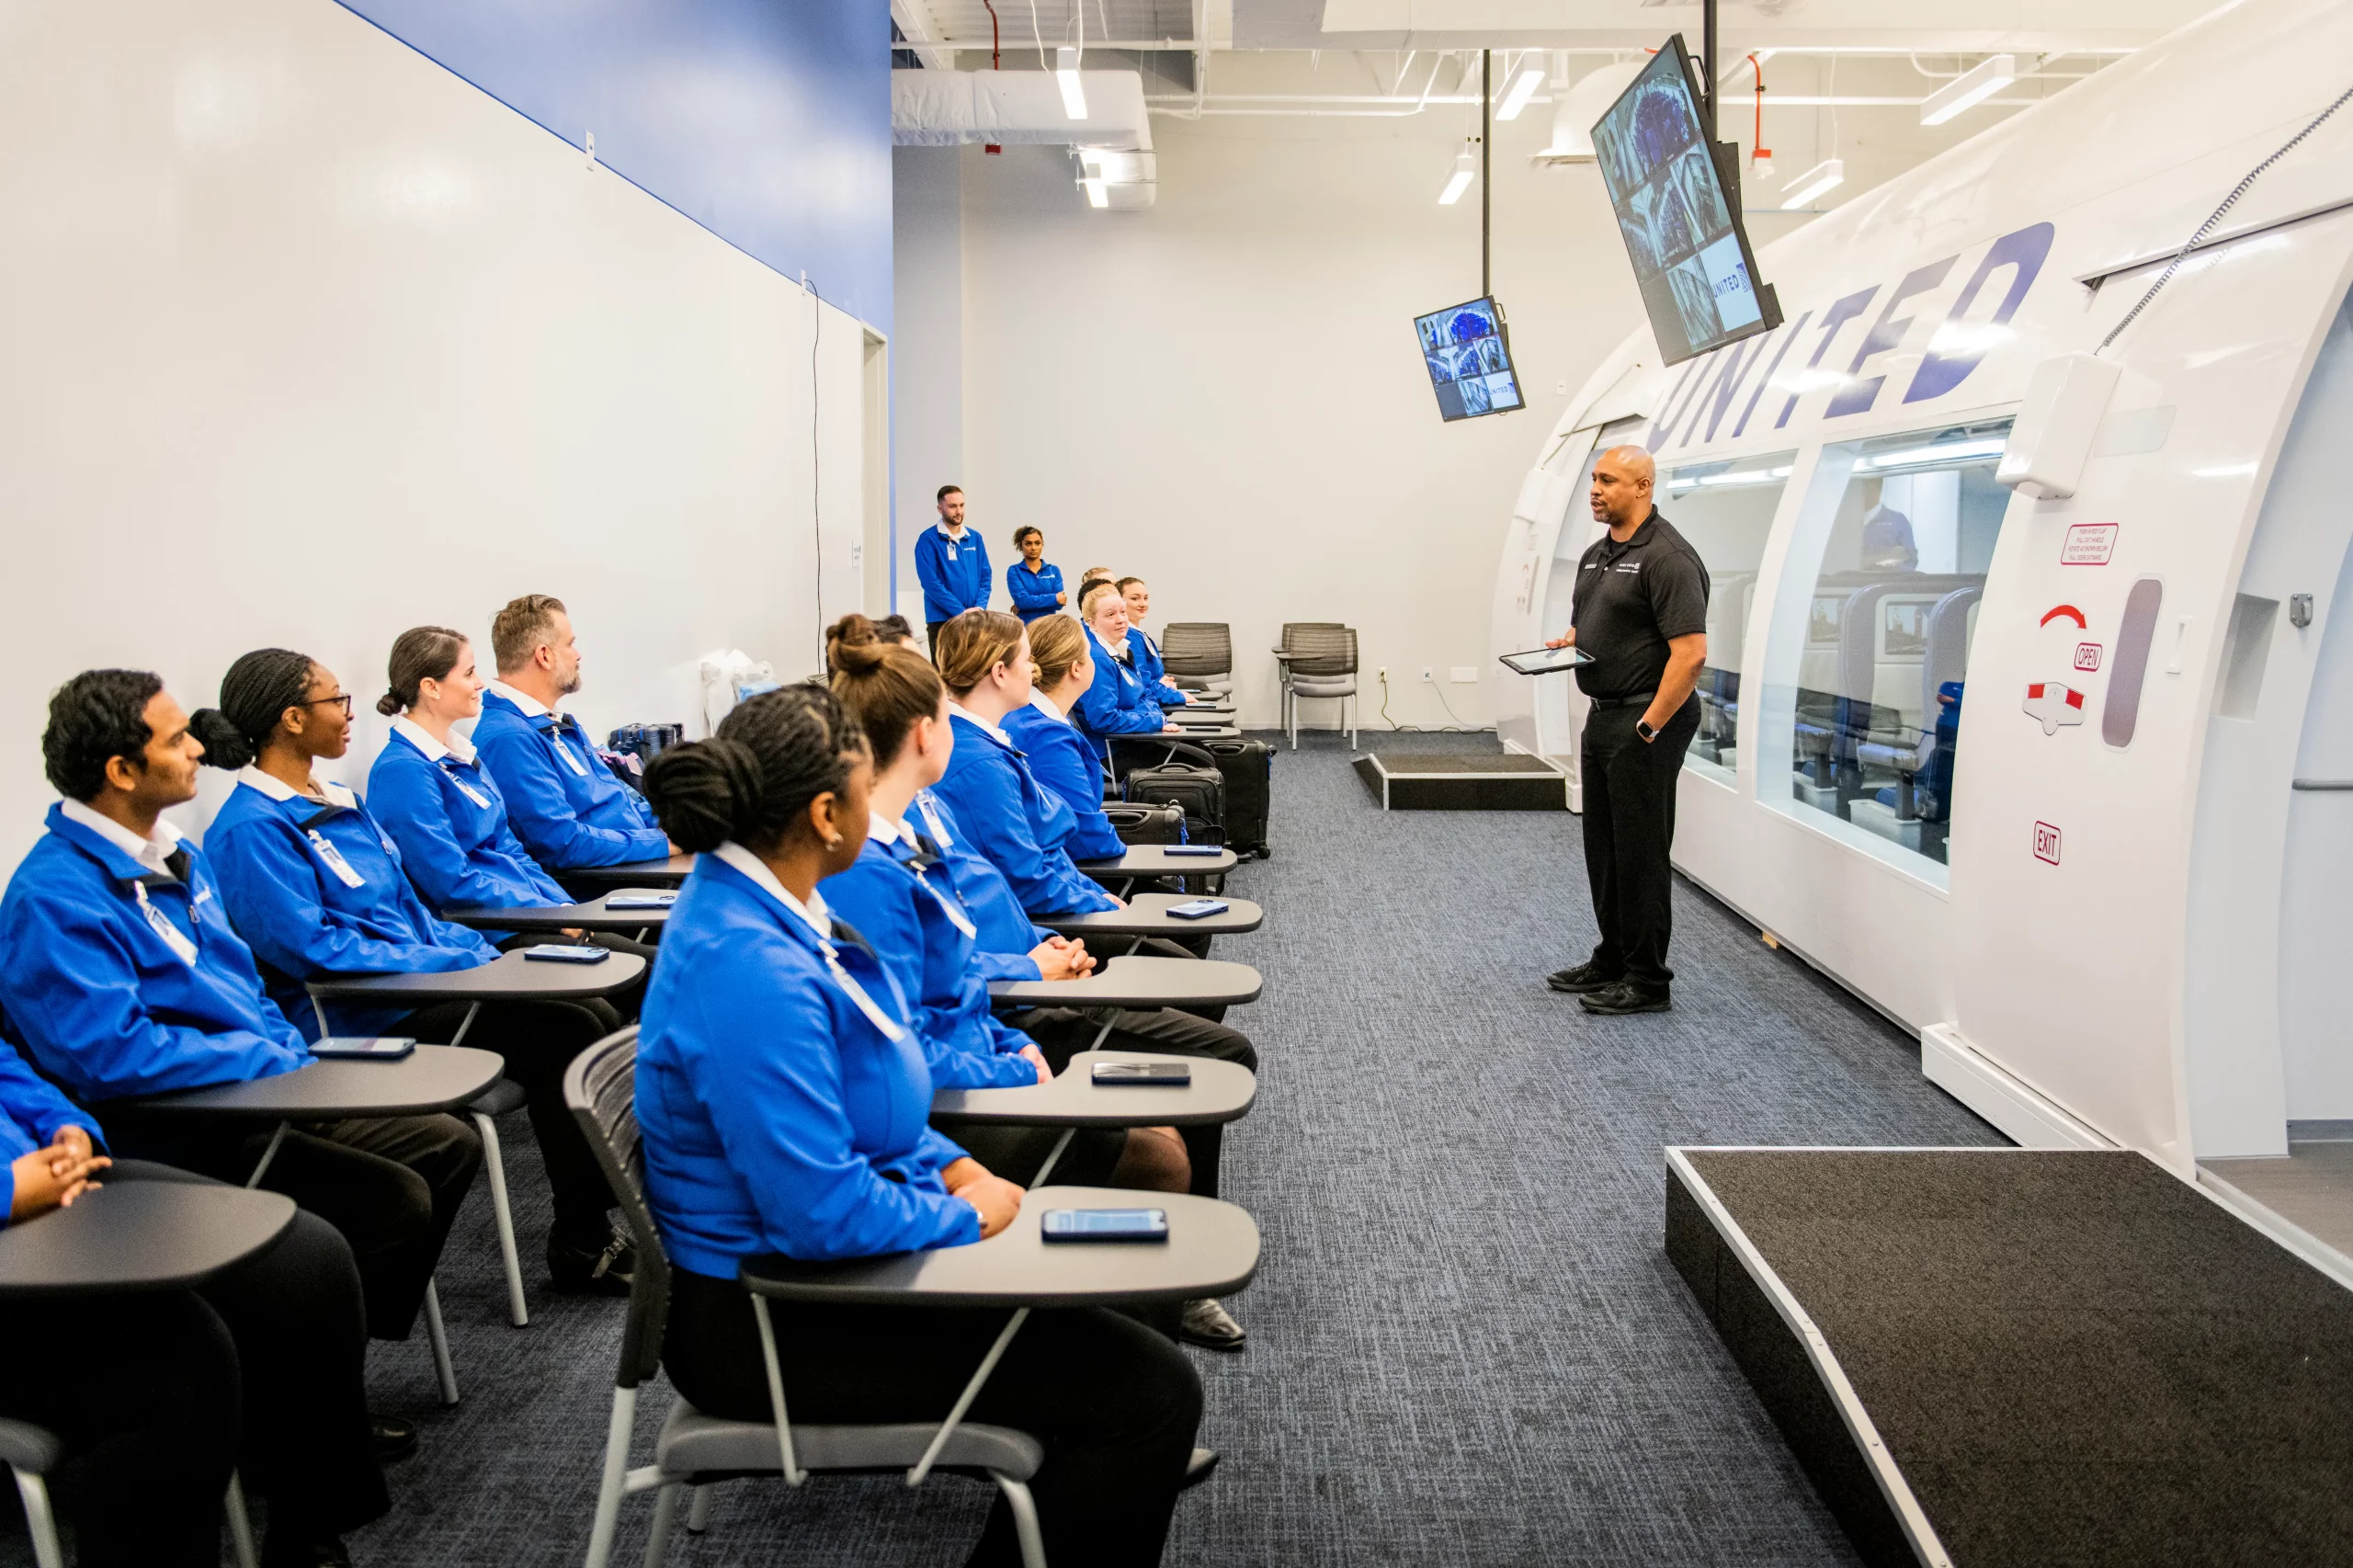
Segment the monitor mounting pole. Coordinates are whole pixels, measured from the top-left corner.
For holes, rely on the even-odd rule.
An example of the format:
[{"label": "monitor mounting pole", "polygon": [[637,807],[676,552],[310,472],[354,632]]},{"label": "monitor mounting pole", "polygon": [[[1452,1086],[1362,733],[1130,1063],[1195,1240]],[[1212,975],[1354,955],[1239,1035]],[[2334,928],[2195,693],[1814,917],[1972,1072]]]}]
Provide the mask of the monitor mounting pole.
[{"label": "monitor mounting pole", "polygon": [[[1481,165],[1479,178],[1481,196],[1482,276],[1481,293],[1483,297],[1492,297],[1491,272],[1491,219],[1490,144],[1492,133],[1492,51],[1483,49],[1481,78]],[[1711,17],[1713,14],[1714,0],[1709,0]]]},{"label": "monitor mounting pole", "polygon": [[1718,85],[1722,74],[1718,69],[1719,30],[1718,0],[1703,0],[1703,44],[1700,76],[1703,92],[1704,134],[1711,148],[1718,142]]}]

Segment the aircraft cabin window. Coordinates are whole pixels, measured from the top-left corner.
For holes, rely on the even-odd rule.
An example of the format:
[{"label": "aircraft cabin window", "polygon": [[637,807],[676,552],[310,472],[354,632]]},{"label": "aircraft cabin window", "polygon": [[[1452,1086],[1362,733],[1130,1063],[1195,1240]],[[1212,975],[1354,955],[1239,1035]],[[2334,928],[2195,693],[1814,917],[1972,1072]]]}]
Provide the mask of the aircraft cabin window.
[{"label": "aircraft cabin window", "polygon": [[[1825,813],[1846,826],[1840,835],[1893,861],[1933,861],[1941,882],[1968,662],[1985,574],[2011,494],[1994,477],[2010,422],[2000,420],[1826,448],[1824,470],[1850,465],[1813,585],[1790,704],[1794,719],[1788,797],[1796,811]],[[1770,800],[1778,793],[1761,769],[1759,796]]]},{"label": "aircraft cabin window", "polygon": [[1701,670],[1698,692],[1702,707],[1701,723],[1685,756],[1686,768],[1732,785],[1740,713],[1742,651],[1748,617],[1755,604],[1758,569],[1771,524],[1794,464],[1794,452],[1681,466],[1662,474],[1655,493],[1658,510],[1697,550],[1711,581],[1707,632],[1708,661]]}]

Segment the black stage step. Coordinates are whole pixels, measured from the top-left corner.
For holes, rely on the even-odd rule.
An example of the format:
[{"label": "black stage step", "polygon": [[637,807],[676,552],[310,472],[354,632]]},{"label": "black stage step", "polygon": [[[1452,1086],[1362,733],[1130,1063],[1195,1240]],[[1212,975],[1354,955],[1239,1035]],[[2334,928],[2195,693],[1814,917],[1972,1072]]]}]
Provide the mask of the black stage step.
[{"label": "black stage step", "polygon": [[1869,1563],[2009,1566],[2353,1563],[2353,1295],[2139,1153],[1968,1150],[1667,1150],[1665,1249],[1833,1512]]},{"label": "black stage step", "polygon": [[1489,752],[1449,754],[1373,754],[1356,759],[1355,769],[1384,810],[1492,810],[1566,811],[1566,777],[1551,763],[1527,754]]}]

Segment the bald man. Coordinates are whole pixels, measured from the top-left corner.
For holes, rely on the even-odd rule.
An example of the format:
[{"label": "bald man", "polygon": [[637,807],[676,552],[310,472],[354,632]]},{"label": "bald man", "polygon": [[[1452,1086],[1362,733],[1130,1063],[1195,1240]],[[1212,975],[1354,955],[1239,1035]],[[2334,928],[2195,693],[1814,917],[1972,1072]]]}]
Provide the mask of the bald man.
[{"label": "bald man", "polygon": [[1652,505],[1655,465],[1640,447],[1621,446],[1606,450],[1595,463],[1589,494],[1591,515],[1608,531],[1582,555],[1574,592],[1571,632],[1548,646],[1577,645],[1591,657],[1575,670],[1580,687],[1592,702],[1580,745],[1585,855],[1600,939],[1588,960],[1548,977],[1552,989],[1575,994],[1590,1014],[1617,1015],[1668,1010],[1673,972],[1666,962],[1671,929],[1671,851],[1678,773],[1701,714],[1694,691],[1705,659],[1709,575],[1697,552]]}]

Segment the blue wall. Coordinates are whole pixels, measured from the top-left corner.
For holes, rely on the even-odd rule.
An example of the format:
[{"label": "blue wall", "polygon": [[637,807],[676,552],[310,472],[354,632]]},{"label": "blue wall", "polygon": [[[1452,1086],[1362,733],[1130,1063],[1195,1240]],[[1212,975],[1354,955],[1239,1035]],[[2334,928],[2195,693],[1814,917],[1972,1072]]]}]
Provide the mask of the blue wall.
[{"label": "blue wall", "polygon": [[892,296],[892,153],[888,0],[340,0],[341,4],[576,147],[593,131],[599,163],[764,263],[796,281],[804,268],[824,298],[888,333]]}]

